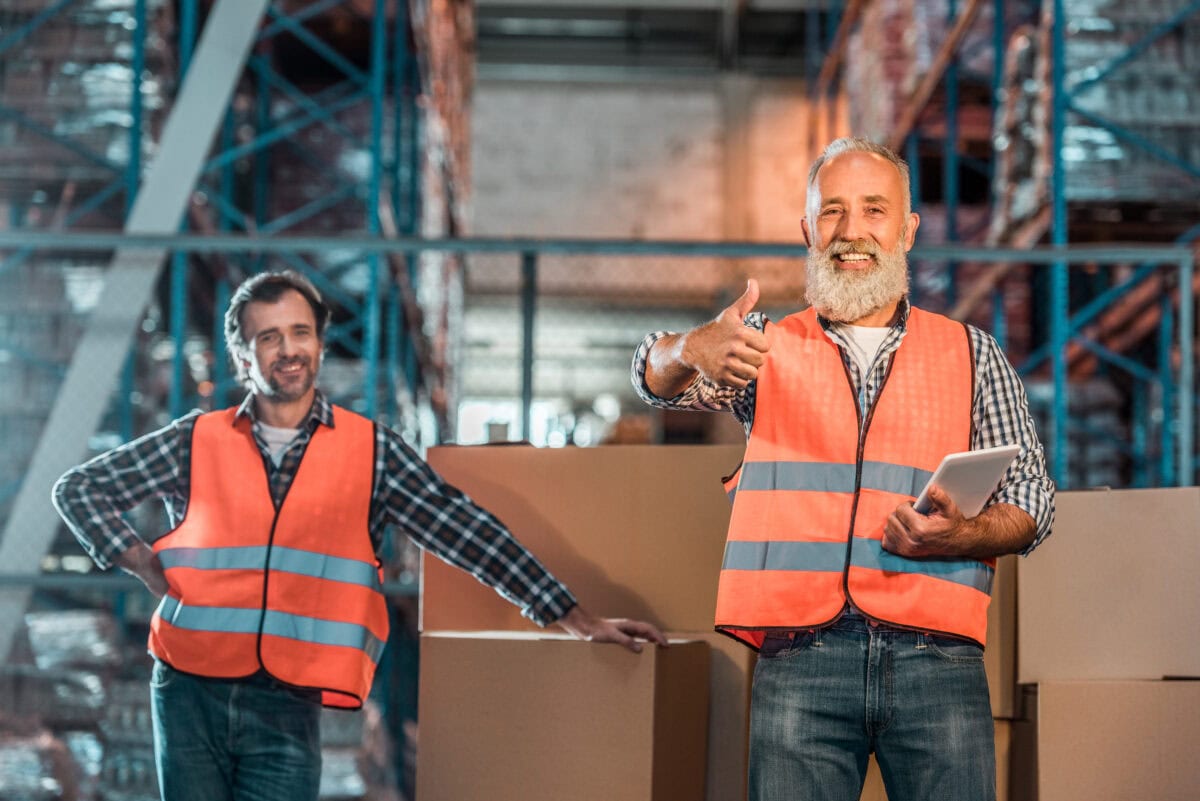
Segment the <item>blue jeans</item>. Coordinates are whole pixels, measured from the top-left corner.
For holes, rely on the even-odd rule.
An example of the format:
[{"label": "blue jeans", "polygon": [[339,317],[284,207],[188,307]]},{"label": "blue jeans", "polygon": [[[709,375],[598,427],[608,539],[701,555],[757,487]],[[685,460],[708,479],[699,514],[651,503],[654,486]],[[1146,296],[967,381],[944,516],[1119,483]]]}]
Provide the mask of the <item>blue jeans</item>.
[{"label": "blue jeans", "polygon": [[319,726],[321,710],[318,693],[303,695],[282,686],[262,674],[241,680],[208,679],[177,671],[156,660],[151,681],[152,708],[157,772],[163,801],[317,801],[321,766]]},{"label": "blue jeans", "polygon": [[749,796],[752,801],[857,801],[861,795],[870,753],[875,753],[890,801],[995,801],[994,732],[982,649],[969,641],[873,626],[859,614],[848,613],[827,628],[797,632],[794,637],[767,637],[755,670],[750,723]]}]

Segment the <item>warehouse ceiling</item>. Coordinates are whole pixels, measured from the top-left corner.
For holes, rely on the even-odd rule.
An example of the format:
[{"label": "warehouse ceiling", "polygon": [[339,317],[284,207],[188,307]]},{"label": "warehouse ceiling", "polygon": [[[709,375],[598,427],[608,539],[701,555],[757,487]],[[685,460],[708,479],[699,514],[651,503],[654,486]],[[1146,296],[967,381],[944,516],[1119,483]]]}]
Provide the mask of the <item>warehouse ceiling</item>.
[{"label": "warehouse ceiling", "polygon": [[731,69],[765,75],[797,76],[819,69],[820,55],[815,47],[806,47],[806,42],[819,42],[822,37],[814,35],[828,23],[824,9],[828,0],[561,0],[526,3],[507,0],[477,0],[478,64],[484,76],[522,77],[553,77],[556,72],[573,76],[586,72],[646,71],[700,73]]}]

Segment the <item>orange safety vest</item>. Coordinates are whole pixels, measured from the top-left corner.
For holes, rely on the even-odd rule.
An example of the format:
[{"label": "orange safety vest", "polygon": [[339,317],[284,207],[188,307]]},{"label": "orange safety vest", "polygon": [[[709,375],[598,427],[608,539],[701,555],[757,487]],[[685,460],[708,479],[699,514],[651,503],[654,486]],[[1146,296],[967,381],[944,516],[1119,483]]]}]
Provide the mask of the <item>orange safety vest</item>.
[{"label": "orange safety vest", "polygon": [[881,541],[887,517],[900,503],[913,500],[946,454],[970,449],[974,363],[968,331],[960,322],[912,308],[905,335],[872,406],[861,411],[838,347],[828,338],[811,308],[765,328],[771,350],[757,377],[755,417],[742,466],[725,484],[734,502],[718,590],[716,628],[758,649],[766,631],[816,627],[837,619],[848,600],[869,618],[908,628],[967,637],[983,645],[994,562],[969,559],[910,559],[882,550]]},{"label": "orange safety vest", "polygon": [[180,671],[216,678],[245,678],[262,669],[285,684],[322,691],[323,705],[358,709],[366,698],[389,630],[380,566],[367,528],[373,484],[375,435],[373,422],[334,406],[334,427],[317,426],[284,500],[276,510],[271,496],[267,472],[246,418],[235,419],[236,409],[203,414],[196,421],[192,437],[190,493],[184,521],[152,546],[164,566],[169,589],[152,618],[149,645],[152,654]]}]

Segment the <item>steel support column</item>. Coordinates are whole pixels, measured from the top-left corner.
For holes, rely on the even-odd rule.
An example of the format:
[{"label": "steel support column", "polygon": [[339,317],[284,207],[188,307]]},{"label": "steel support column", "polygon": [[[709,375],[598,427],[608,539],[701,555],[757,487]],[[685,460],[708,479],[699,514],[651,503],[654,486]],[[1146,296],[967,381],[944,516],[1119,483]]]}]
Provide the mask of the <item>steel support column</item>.
[{"label": "steel support column", "polygon": [[[1067,357],[1069,302],[1068,289],[1069,275],[1067,262],[1054,262],[1050,269],[1049,334],[1051,355],[1052,393],[1051,409],[1050,466],[1051,477],[1060,486],[1067,486],[1069,461],[1068,445],[1069,409],[1067,377]],[[1050,180],[1052,209],[1051,240],[1055,246],[1064,246],[1068,243],[1065,163],[1062,155],[1068,100],[1064,87],[1065,65],[1065,0],[1053,0],[1053,15],[1051,37],[1051,64],[1053,95],[1051,134],[1052,167]]]},{"label": "steel support column", "polygon": [[[114,254],[101,296],[72,359],[37,446],[0,543],[0,563],[16,573],[36,573],[58,527],[58,517],[47,501],[52,483],[85,453],[87,443],[103,414],[139,320],[151,294],[167,249],[121,247]],[[188,75],[164,127],[161,144],[124,228],[131,233],[172,233],[177,230],[218,123],[226,107],[267,4],[267,0],[219,0],[211,12]],[[0,659],[6,658],[21,621],[30,590],[14,589],[0,593]]]},{"label": "steel support column", "polygon": [[537,252],[527,251],[522,254],[522,275],[521,290],[523,333],[522,342],[522,394],[521,398],[522,414],[522,438],[532,442],[531,431],[532,408],[534,393],[535,322],[537,290]]}]

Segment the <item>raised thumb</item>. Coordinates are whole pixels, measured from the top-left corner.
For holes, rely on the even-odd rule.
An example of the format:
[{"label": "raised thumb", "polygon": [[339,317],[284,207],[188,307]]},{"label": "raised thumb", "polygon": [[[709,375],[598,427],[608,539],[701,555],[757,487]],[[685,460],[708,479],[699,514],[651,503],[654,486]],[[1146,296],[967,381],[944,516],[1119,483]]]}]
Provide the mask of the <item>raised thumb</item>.
[{"label": "raised thumb", "polygon": [[730,307],[738,316],[739,320],[742,319],[753,310],[759,299],[759,287],[756,279],[749,279],[747,282],[747,288],[743,295],[736,300]]}]

